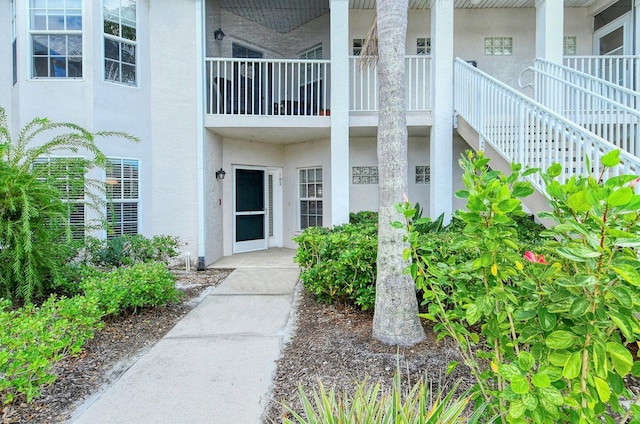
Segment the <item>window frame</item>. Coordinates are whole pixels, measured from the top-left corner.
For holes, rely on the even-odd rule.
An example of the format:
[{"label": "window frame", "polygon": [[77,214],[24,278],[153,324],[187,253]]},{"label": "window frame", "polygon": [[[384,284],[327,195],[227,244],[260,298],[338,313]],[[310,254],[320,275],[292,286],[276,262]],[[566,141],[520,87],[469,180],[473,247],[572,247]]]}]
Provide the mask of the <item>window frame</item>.
[{"label": "window frame", "polygon": [[484,55],[497,57],[498,56],[513,56],[514,52],[514,45],[512,36],[493,36],[491,37],[484,37]]},{"label": "window frame", "polygon": [[[85,16],[84,2],[79,0],[79,8],[68,7],[64,6],[62,9],[50,8],[48,2],[52,0],[45,0],[45,8],[38,8],[33,5],[34,0],[30,0],[27,4],[28,16],[28,23],[29,47],[28,46],[30,68],[29,79],[34,80],[83,80],[85,69],[85,47],[84,30],[85,24],[84,20]],[[65,49],[65,54],[52,55],[51,37],[64,37]],[[50,14],[50,11],[61,11],[65,29],[49,29],[50,18],[57,15]],[[42,37],[47,35],[47,47],[48,51],[46,55],[36,55],[34,47],[36,37]],[[47,75],[36,75],[36,58],[47,58]],[[70,37],[79,37],[80,41],[80,54],[71,54],[68,50]],[[44,18],[46,22],[45,29],[34,29],[34,17],[37,16],[37,11],[44,11]],[[69,23],[69,16],[79,16],[80,29],[70,29],[66,28]],[[63,71],[65,75],[56,75],[56,67],[54,62],[59,58],[64,58],[65,66]],[[75,62],[79,63],[79,75],[69,76],[69,64]],[[68,11],[79,11],[79,15],[70,15]],[[74,58],[80,58],[74,62]]]},{"label": "window frame", "polygon": [[13,85],[17,85],[17,25],[16,18],[17,20],[16,4],[16,0],[11,0],[11,29],[12,69],[12,81]]},{"label": "window frame", "polygon": [[[139,25],[138,4],[137,0],[126,0],[135,5],[134,40],[122,36],[123,19],[122,10],[123,4],[123,0],[117,0],[120,6],[117,10],[118,14],[117,16],[118,20],[117,24],[119,28],[120,35],[115,35],[105,32],[106,15],[105,10],[105,2],[108,0],[101,0],[102,49],[102,79],[104,82],[117,84],[132,87],[139,87],[139,70],[138,66],[139,60],[138,38],[139,30],[138,32]],[[118,59],[107,58],[107,51],[106,44],[108,40],[117,44],[118,55]],[[112,78],[108,78],[107,62],[117,64],[118,72],[118,79]],[[125,45],[133,48],[133,63],[124,61],[123,58],[123,46]],[[134,69],[134,80],[124,80],[122,71],[124,66],[132,66]]]},{"label": "window frame", "polygon": [[[324,225],[324,172],[322,166],[312,166],[308,167],[301,167],[297,169],[297,184],[298,212],[297,217],[298,230],[302,231],[307,228],[316,226],[321,227]],[[308,178],[304,183],[302,180],[302,172],[304,171],[308,174],[309,170],[314,172],[314,181],[309,183]],[[303,203],[308,201],[307,208],[307,212],[305,215],[307,219],[307,226],[303,225]],[[315,186],[314,189],[315,196],[308,196],[309,191],[309,187],[312,183]],[[309,207],[311,206],[311,202],[316,202],[315,207],[316,213],[309,213]],[[314,225],[309,225],[309,218],[313,216],[316,221]],[[303,184],[306,189],[307,196],[302,196],[301,190],[302,191]],[[319,182],[316,178],[319,170],[321,178]],[[320,194],[318,197],[318,183],[320,184]],[[318,209],[320,205],[321,213],[317,213]],[[318,217],[320,219],[320,223],[318,226]]]},{"label": "window frame", "polygon": [[[324,68],[322,64],[306,63],[300,68],[300,85],[303,86],[309,83],[312,83],[324,79]],[[299,53],[298,58],[303,61],[322,60],[323,50],[322,42],[316,45]]]},{"label": "window frame", "polygon": [[[417,37],[416,40],[416,55],[423,56],[431,56],[431,37]],[[424,44],[422,47],[420,44],[421,40],[424,40]],[[420,53],[420,49],[424,49],[424,51]]]},{"label": "window frame", "polygon": [[[104,176],[106,200],[106,208],[105,217],[109,227],[106,236],[107,239],[126,234],[134,235],[140,233],[141,203],[140,197],[141,189],[141,159],[130,157],[125,157],[107,156],[107,164],[104,171]],[[110,176],[110,168],[114,161],[120,161],[121,169],[120,176],[116,179],[123,182],[124,169],[123,164],[128,161],[135,161],[137,165],[137,173],[136,184],[137,190],[135,198],[126,198],[123,196],[115,198],[110,194],[108,186],[110,185],[109,180],[117,177]],[[136,204],[135,232],[125,231],[125,222],[132,223],[130,221],[119,222],[114,226],[110,216],[111,209],[113,205],[123,205],[126,204]],[[120,227],[120,232],[115,231],[117,227]],[[120,212],[124,215],[124,209]],[[124,195],[124,189],[122,191]]]}]

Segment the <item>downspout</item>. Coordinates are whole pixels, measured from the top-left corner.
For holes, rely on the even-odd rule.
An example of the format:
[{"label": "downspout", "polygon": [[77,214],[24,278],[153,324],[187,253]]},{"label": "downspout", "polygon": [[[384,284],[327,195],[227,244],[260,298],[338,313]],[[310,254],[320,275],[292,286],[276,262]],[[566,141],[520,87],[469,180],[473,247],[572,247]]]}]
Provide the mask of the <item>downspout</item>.
[{"label": "downspout", "polygon": [[203,50],[204,42],[204,25],[203,0],[195,0],[196,18],[196,26],[195,30],[196,40],[196,90],[196,132],[197,154],[197,187],[198,205],[197,209],[198,219],[198,259],[197,270],[202,272],[205,268],[205,200],[204,177],[204,96],[204,70],[203,72],[204,62]]}]

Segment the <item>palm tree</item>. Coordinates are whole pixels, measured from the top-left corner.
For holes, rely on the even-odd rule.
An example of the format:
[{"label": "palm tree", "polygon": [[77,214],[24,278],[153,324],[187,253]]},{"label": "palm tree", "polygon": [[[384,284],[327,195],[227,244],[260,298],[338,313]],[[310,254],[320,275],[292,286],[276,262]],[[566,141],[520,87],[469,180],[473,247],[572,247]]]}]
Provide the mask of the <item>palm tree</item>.
[{"label": "palm tree", "polygon": [[402,273],[407,264],[403,259],[403,252],[406,246],[405,237],[405,230],[392,227],[392,221],[402,221],[402,216],[396,210],[395,205],[402,202],[408,186],[407,175],[408,169],[407,146],[408,137],[406,124],[405,83],[405,49],[407,25],[408,0],[377,0],[378,66],[379,97],[380,101],[377,142],[377,150],[379,173],[379,218],[376,293],[375,310],[373,324],[373,336],[382,342],[393,345],[412,345],[424,339],[424,332],[419,319],[415,285],[411,277]]}]

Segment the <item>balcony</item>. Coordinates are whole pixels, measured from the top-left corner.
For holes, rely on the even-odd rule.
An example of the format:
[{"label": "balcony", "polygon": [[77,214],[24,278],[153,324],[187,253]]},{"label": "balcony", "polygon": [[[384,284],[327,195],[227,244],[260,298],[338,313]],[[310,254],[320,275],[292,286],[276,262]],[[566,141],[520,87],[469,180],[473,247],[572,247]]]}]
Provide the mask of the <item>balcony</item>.
[{"label": "balcony", "polygon": [[[330,96],[330,60],[324,60],[207,58],[206,63],[207,90],[206,95],[206,112],[209,127],[241,126],[246,127],[283,127],[330,126],[329,119],[325,118],[331,115]],[[365,66],[358,63],[358,56],[353,56],[349,62],[349,109],[355,126],[377,126],[377,114],[379,106],[377,68],[375,61]],[[409,125],[430,125],[430,114],[426,113],[431,109],[430,88],[431,56],[406,56],[406,67],[407,119]]]}]

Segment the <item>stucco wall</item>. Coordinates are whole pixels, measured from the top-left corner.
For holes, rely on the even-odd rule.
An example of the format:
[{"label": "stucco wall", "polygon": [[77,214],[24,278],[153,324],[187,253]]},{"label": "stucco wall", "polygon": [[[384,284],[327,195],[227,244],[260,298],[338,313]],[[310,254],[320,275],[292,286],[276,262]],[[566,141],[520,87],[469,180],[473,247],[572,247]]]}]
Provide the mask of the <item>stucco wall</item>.
[{"label": "stucco wall", "polygon": [[198,256],[197,125],[197,105],[196,101],[197,79],[196,71],[198,66],[195,39],[196,19],[195,4],[194,0],[173,0],[160,5],[152,4],[149,10],[150,52],[151,79],[153,86],[150,97],[152,128],[152,187],[153,205],[151,209],[152,233],[179,234],[194,258]]},{"label": "stucco wall", "polygon": [[205,131],[204,159],[205,213],[205,233],[206,265],[211,264],[224,255],[222,239],[223,229],[223,187],[224,181],[217,181],[214,173],[221,168],[226,169],[227,175],[231,179],[230,168],[223,168],[222,155],[222,142],[221,138],[211,131]]},{"label": "stucco wall", "polygon": [[12,59],[11,18],[11,6],[10,2],[0,2],[0,28],[6,28],[6,30],[0,31],[0,57],[7,59],[0,62],[0,106],[6,110],[7,114],[11,113],[12,70]]}]

